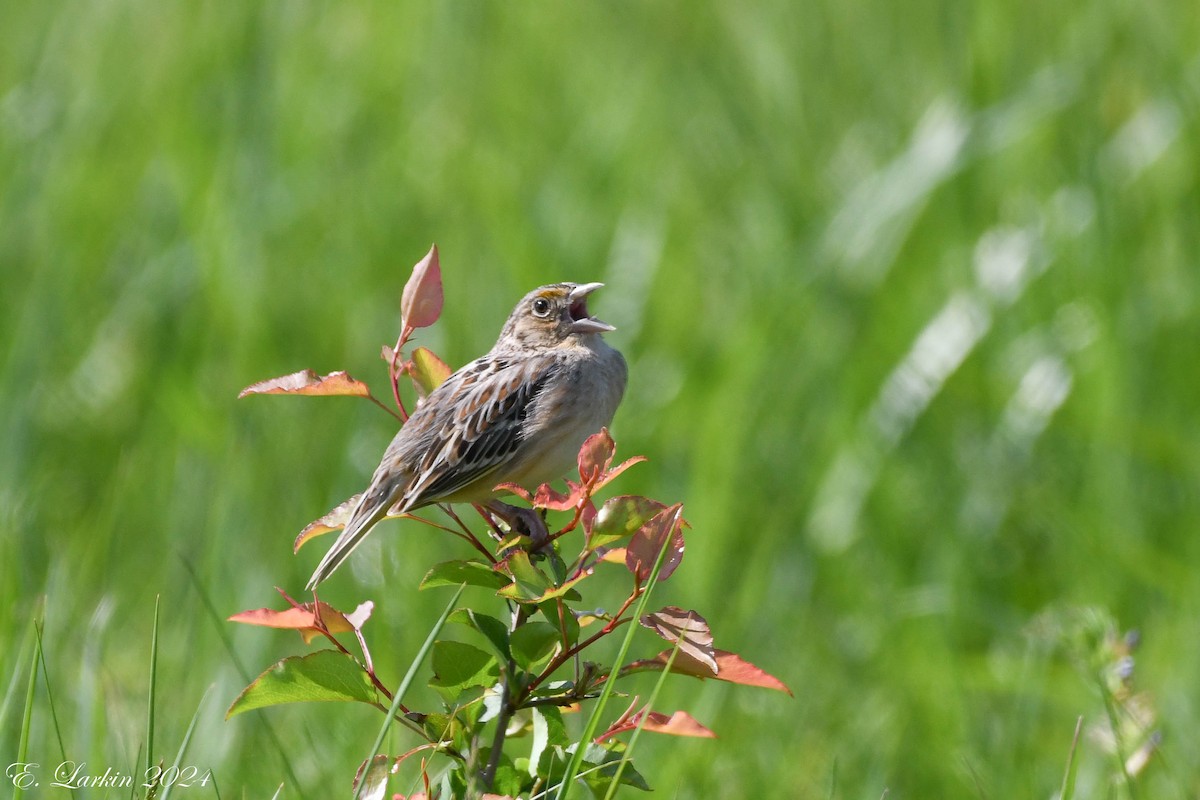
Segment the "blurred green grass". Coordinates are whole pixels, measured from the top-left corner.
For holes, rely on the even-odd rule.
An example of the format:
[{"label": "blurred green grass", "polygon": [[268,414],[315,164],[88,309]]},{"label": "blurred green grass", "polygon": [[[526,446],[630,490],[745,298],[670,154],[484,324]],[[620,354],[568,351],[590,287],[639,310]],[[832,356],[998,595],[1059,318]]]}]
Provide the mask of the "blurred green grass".
[{"label": "blurred green grass", "polygon": [[[168,6],[113,2],[9,5],[0,60],[0,264],[6,321],[0,334],[0,675],[5,689],[0,758],[15,753],[30,621],[44,608],[47,663],[69,758],[117,767],[134,764],[142,734],[154,596],[163,596],[157,742],[172,753],[207,685],[217,685],[197,731],[192,760],[213,769],[224,796],[264,796],[286,777],[267,723],[273,725],[309,797],[343,790],[377,723],[366,710],[299,707],[221,721],[241,682],[199,594],[223,614],[274,603],[272,585],[299,590],[320,548],[291,557],[294,532],[361,486],[393,430],[385,414],[352,400],[233,399],[244,384],[301,368],[346,369],[383,389],[379,346],[396,336],[398,296],[409,266],[436,240],[446,269],[447,316],[422,340],[457,365],[487,348],[516,297],[553,279],[607,281],[595,304],[632,364],[631,388],[614,429],[622,453],[650,456],[620,487],[684,502],[693,528],[684,565],[662,599],[706,613],[718,640],[789,682],[797,699],[678,680],[667,698],[718,731],[718,742],[642,740],[641,771],[672,797],[1050,797],[1060,784],[1077,715],[1097,724],[1104,713],[1093,688],[1024,633],[1048,605],[1099,605],[1142,633],[1136,682],[1153,693],[1164,745],[1140,782],[1144,797],[1191,797],[1200,792],[1200,645],[1198,387],[1200,20],[1192,4],[889,3],[583,5],[250,3]],[[423,569],[458,545],[396,525],[328,593],[333,602],[375,598],[376,662],[406,665],[444,599],[414,591]],[[253,672],[298,648],[284,635],[231,629],[240,660]],[[1099,795],[1115,765],[1088,739],[1082,785]],[[43,698],[33,726],[35,761],[59,759]]]}]

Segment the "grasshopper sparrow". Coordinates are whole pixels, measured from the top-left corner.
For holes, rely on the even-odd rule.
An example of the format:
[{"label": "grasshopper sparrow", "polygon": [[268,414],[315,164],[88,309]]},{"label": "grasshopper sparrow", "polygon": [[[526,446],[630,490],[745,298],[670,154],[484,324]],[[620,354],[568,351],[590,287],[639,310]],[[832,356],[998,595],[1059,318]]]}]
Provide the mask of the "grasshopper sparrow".
[{"label": "grasshopper sparrow", "polygon": [[312,589],[335,570],[383,517],[442,502],[484,502],[494,497],[497,484],[509,482],[533,488],[568,472],[585,438],[610,424],[628,381],[624,357],[604,342],[600,335],[615,328],[589,315],[586,297],[603,284],[560,283],[540,287],[524,297],[509,316],[494,347],[487,354],[465,365],[425,398],[390,443],[370,483],[352,511],[344,530],[318,565],[306,588]]}]

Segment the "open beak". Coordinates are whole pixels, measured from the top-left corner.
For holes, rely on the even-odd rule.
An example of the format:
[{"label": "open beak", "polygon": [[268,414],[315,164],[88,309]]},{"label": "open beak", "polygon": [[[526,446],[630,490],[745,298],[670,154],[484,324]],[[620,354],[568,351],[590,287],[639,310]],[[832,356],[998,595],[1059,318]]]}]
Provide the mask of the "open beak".
[{"label": "open beak", "polygon": [[593,291],[602,287],[603,283],[590,283],[575,286],[568,295],[569,308],[568,312],[571,318],[571,331],[581,333],[601,333],[615,330],[615,327],[590,315],[587,306],[586,297]]}]

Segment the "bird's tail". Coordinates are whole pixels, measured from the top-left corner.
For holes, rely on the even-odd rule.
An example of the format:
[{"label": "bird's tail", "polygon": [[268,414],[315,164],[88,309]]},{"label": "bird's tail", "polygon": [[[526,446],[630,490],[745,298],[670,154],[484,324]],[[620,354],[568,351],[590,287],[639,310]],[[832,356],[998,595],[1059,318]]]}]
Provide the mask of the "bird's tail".
[{"label": "bird's tail", "polygon": [[366,491],[353,510],[342,532],[318,565],[307,584],[306,589],[311,590],[331,575],[349,556],[352,552],[367,536],[375,524],[385,517],[393,501],[387,486],[376,486]]}]

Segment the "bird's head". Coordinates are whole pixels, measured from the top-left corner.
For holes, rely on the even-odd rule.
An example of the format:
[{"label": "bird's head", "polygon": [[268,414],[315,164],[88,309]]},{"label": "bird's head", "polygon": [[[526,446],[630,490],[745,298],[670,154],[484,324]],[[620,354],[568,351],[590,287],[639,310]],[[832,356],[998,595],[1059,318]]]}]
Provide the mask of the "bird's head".
[{"label": "bird's head", "polygon": [[505,325],[499,340],[520,347],[554,346],[572,340],[576,340],[615,330],[613,326],[592,316],[587,307],[587,296],[604,285],[600,283],[577,284],[573,283],[560,283],[540,287],[527,294],[517,305]]}]

